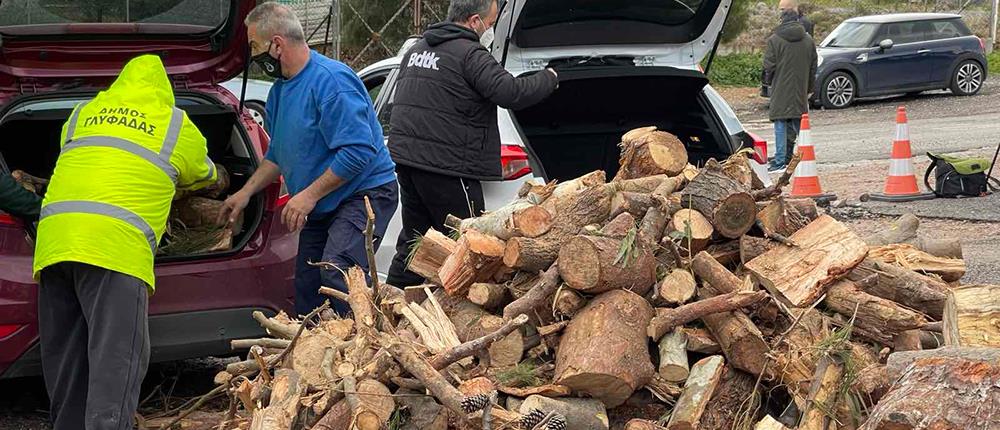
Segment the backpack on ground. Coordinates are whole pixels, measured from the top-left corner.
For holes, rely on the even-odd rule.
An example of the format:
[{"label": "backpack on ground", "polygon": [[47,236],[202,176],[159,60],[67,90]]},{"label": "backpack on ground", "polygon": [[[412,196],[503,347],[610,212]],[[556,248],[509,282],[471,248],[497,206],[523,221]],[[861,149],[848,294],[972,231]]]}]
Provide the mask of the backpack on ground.
[{"label": "backpack on ground", "polygon": [[[991,189],[995,191],[1000,188],[1000,184],[996,179],[988,177],[986,173],[989,169],[991,164],[990,160],[986,158],[965,158],[935,154],[928,152],[927,156],[931,159],[931,163],[926,172],[924,180],[926,186],[939,197],[953,198],[965,196],[977,197],[986,195]],[[932,188],[929,180],[933,171],[935,178],[935,184]]]}]

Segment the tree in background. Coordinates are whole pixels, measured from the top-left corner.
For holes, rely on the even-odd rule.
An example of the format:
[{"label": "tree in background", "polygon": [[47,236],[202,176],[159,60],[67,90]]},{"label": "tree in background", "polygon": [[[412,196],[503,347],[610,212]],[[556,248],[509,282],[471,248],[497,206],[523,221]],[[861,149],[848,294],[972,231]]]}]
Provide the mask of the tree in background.
[{"label": "tree in background", "polygon": [[750,0],[733,0],[732,7],[729,13],[728,19],[722,33],[721,42],[726,43],[733,41],[746,29],[749,19],[749,6]]}]

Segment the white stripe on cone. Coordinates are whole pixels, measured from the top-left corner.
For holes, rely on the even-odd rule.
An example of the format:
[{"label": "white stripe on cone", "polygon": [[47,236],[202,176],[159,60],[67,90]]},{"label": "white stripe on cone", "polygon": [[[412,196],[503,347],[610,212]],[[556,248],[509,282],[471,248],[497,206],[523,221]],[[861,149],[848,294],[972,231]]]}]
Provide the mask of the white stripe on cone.
[{"label": "white stripe on cone", "polygon": [[813,177],[818,176],[818,170],[817,172],[816,162],[811,160],[803,160],[799,162],[794,173],[794,177]]},{"label": "white stripe on cone", "polygon": [[897,141],[909,140],[908,125],[907,123],[897,124],[895,139]]},{"label": "white stripe on cone", "polygon": [[811,131],[808,129],[802,129],[799,134],[799,140],[798,147],[808,146],[812,146],[811,137]]},{"label": "white stripe on cone", "polygon": [[890,159],[890,167],[889,176],[907,176],[914,175],[914,169],[912,159]]}]

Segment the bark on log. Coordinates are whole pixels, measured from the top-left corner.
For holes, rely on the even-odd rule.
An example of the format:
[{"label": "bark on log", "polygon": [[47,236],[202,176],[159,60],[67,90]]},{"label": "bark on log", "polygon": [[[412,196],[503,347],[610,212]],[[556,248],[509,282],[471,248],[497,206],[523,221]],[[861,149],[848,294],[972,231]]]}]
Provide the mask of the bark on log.
[{"label": "bark on log", "polygon": [[893,351],[912,351],[921,349],[921,330],[907,330],[901,332],[894,337],[893,342]]},{"label": "bark on log", "polygon": [[934,354],[936,351],[922,351],[903,354],[919,354],[927,358],[917,360],[900,375],[899,379],[875,407],[861,430],[959,429],[989,429],[1000,428],[1000,390],[996,389],[1000,381],[1000,364],[995,360],[984,360],[976,356]]},{"label": "bark on log", "polygon": [[279,337],[285,339],[292,339],[298,330],[298,324],[286,324],[267,317],[261,311],[254,311],[251,316],[272,336]]},{"label": "bark on log", "polygon": [[873,259],[867,258],[848,275],[847,279],[860,283],[863,280],[873,276],[877,281],[862,288],[865,292],[900,304],[918,311],[922,312],[935,319],[942,319],[947,293],[950,289],[947,284],[935,279],[904,269],[892,264],[887,264]]},{"label": "bark on log", "polygon": [[[672,230],[685,234],[684,238],[680,240],[680,245],[692,254],[696,254],[706,249],[710,241],[715,230],[711,222],[701,213],[695,210],[689,209],[681,209],[674,214],[671,221],[670,226]],[[686,235],[689,230],[690,235]]]},{"label": "bark on log", "polygon": [[555,295],[553,301],[553,308],[556,314],[571,318],[576,315],[576,313],[586,305],[586,300],[578,293],[571,289],[560,289]]},{"label": "bark on log", "polygon": [[659,353],[658,374],[666,380],[672,382],[682,382],[686,380],[690,371],[686,346],[687,340],[682,330],[678,328],[670,332],[661,338],[658,345]]},{"label": "bark on log", "polygon": [[[570,323],[562,336],[556,356],[556,365],[554,383],[570,387],[577,393],[600,399],[610,408],[620,405],[637,389],[647,383],[654,371],[649,355],[644,330],[653,315],[653,310],[642,296],[624,290],[613,290],[594,298]],[[607,351],[617,351],[609,355]]]},{"label": "bark on log", "polygon": [[755,397],[760,397],[759,393],[753,393],[756,385],[756,378],[744,372],[737,370],[731,366],[726,366],[720,381],[701,418],[699,424],[699,429],[722,429],[733,428],[733,424],[745,421],[748,425],[755,415],[750,416],[748,421],[744,415],[752,404],[759,404],[760,399],[750,400]]},{"label": "bark on log", "polygon": [[894,302],[863,292],[850,280],[841,280],[831,286],[824,301],[825,306],[830,310],[839,313],[849,319],[854,317],[856,311],[855,325],[864,329],[873,330],[892,336],[906,330],[918,329],[927,322],[926,318],[918,313],[900,306]]},{"label": "bark on log", "polygon": [[619,170],[613,181],[624,180],[662,174],[674,176],[682,172],[688,161],[688,155],[683,143],[675,136],[664,131],[652,130],[648,128],[632,130],[624,135],[620,144],[621,152],[619,163]]},{"label": "bark on log", "polygon": [[688,351],[707,355],[723,353],[718,343],[706,329],[700,328],[683,328],[686,339],[686,347]]},{"label": "bark on log", "polygon": [[507,287],[501,284],[489,283],[474,283],[470,288],[468,295],[468,299],[472,302],[488,310],[494,310],[504,303],[507,296]]},{"label": "bark on log", "polygon": [[813,309],[791,308],[788,324],[777,325],[782,336],[773,342],[776,370],[781,382],[788,388],[789,393],[797,405],[804,406],[816,371],[818,344],[829,337],[828,321],[820,311]]},{"label": "bark on log", "polygon": [[502,316],[506,319],[510,319],[521,314],[526,314],[535,319],[534,310],[544,306],[548,303],[548,299],[554,295],[561,282],[559,275],[558,264],[554,264],[538,278],[533,287],[526,293],[519,298],[508,304],[503,310]]},{"label": "bark on log", "polygon": [[709,283],[717,291],[722,294],[737,292],[742,290],[744,282],[706,252],[700,252],[692,260],[691,268],[695,275],[703,281]]},{"label": "bark on log", "polygon": [[455,388],[439,373],[428,364],[412,347],[390,337],[383,335],[381,343],[404,369],[423,383],[436,399],[458,417],[462,417],[466,415],[462,405],[463,395]]},{"label": "bark on log", "polygon": [[488,212],[478,217],[465,219],[448,218],[445,224],[456,227],[463,232],[471,229],[485,234],[494,236],[502,240],[507,240],[513,237],[537,237],[549,231],[554,221],[553,216],[543,207],[535,204],[526,199],[518,199],[494,211]]},{"label": "bark on log", "polygon": [[642,419],[630,419],[625,425],[624,430],[667,430],[667,428],[659,425],[655,421],[651,421]]},{"label": "bark on log", "polygon": [[600,235],[616,238],[622,238],[626,236],[629,231],[636,228],[636,218],[632,215],[628,213],[620,213],[622,214],[614,215],[613,219],[600,229]]},{"label": "bark on log", "polygon": [[949,346],[963,346],[1000,347],[1000,285],[968,285],[953,289],[949,292],[945,308],[944,327],[945,343]]},{"label": "bark on log", "polygon": [[764,253],[746,264],[747,269],[778,299],[793,307],[808,307],[820,297],[831,283],[857,266],[865,257],[868,251],[868,246],[849,229],[828,215],[824,215],[798,231],[789,238],[799,245],[794,247],[783,246]]},{"label": "bark on log", "polygon": [[961,240],[944,238],[930,238],[918,236],[919,219],[913,213],[906,213],[889,224],[885,229],[867,237],[865,240],[871,247],[901,243],[914,245],[917,249],[935,256],[946,258],[962,258]]},{"label": "bark on log", "polygon": [[673,269],[658,285],[657,294],[658,300],[668,306],[679,306],[684,304],[693,299],[696,293],[696,282],[693,275],[689,271],[681,269]]},{"label": "bark on log", "polygon": [[445,261],[450,255],[454,253],[457,247],[457,242],[432,228],[430,228],[420,239],[407,266],[408,270],[421,276],[429,282],[440,285],[441,281],[438,272]]},{"label": "bark on log", "polygon": [[917,351],[894,352],[888,356],[886,364],[888,379],[895,380],[900,378],[909,367],[918,361],[939,359],[960,358],[965,360],[981,362],[995,366],[1000,366],[1000,349],[988,347],[960,347],[946,346],[938,349]]},{"label": "bark on log", "polygon": [[236,350],[248,349],[254,345],[258,345],[267,348],[286,348],[290,344],[290,340],[284,339],[261,338],[259,339],[239,339],[231,341],[231,349]]},{"label": "bark on log", "polygon": [[297,373],[289,369],[278,369],[275,373],[274,379],[271,385],[271,391],[270,402],[266,408],[254,411],[250,429],[255,430],[283,429],[292,428],[297,419],[300,402],[300,396],[305,392],[306,386],[301,382]]},{"label": "bark on log", "polygon": [[724,359],[717,355],[703,359],[692,366],[690,374],[685,383],[683,392],[675,405],[667,426],[668,430],[694,430],[699,428],[699,422],[705,409],[719,384],[724,368]]},{"label": "bark on log", "polygon": [[763,419],[755,425],[754,430],[791,430],[779,422],[769,415],[765,415]]},{"label": "bark on log", "polygon": [[577,430],[609,430],[609,421],[605,405],[601,401],[593,399],[566,398],[554,399],[538,395],[531,395],[521,403],[518,410],[522,415],[526,415],[537,409],[545,413],[554,412],[561,414],[566,420],[566,428]]},{"label": "bark on log", "polygon": [[808,224],[811,221],[799,213],[796,209],[790,207],[783,198],[778,198],[768,204],[758,212],[757,219],[767,234],[775,233],[784,236],[790,236]]},{"label": "bark on log", "polygon": [[448,410],[436,402],[433,398],[421,396],[426,390],[422,387],[418,390],[397,390],[396,394],[401,396],[396,397],[396,403],[398,403],[400,408],[406,408],[410,413],[410,419],[398,429],[401,430],[447,430],[448,426]]},{"label": "bark on log", "polygon": [[641,218],[649,208],[659,206],[661,202],[648,193],[640,193],[623,191],[614,195],[611,203],[610,216],[615,217],[623,213],[628,213],[637,218]]},{"label": "bark on log", "polygon": [[757,209],[756,204],[746,188],[723,173],[718,165],[710,160],[706,167],[682,190],[681,205],[699,211],[712,223],[716,232],[727,238],[738,238],[747,232],[753,225],[756,219]]},{"label": "bark on log", "polygon": [[961,259],[937,257],[919,250],[911,244],[894,244],[874,247],[870,251],[868,256],[889,264],[894,264],[905,269],[928,275],[938,275],[946,282],[952,282],[960,280],[966,274],[966,263]]},{"label": "bark on log", "polygon": [[[456,329],[459,340],[463,342],[470,342],[478,338],[489,335],[501,329],[505,323],[504,319],[487,313],[481,308],[462,298],[442,297],[442,306],[446,308],[446,312]],[[520,362],[523,352],[523,338],[520,330],[514,330],[488,347],[489,353],[490,366],[497,367],[503,367],[515,365]]]},{"label": "bark on log", "polygon": [[588,294],[594,294],[617,289],[627,289],[641,295],[648,293],[656,279],[655,260],[651,254],[637,245],[634,241],[630,244],[613,238],[578,235],[571,239],[560,248],[558,263],[560,276],[569,287]]},{"label": "bark on log", "polygon": [[506,243],[503,260],[505,266],[525,271],[533,271],[543,270],[557,258],[560,247],[564,240],[572,236],[565,234],[554,234],[550,231],[550,235],[544,235],[539,238],[513,238]]},{"label": "bark on log", "polygon": [[800,198],[798,199],[786,199],[785,202],[788,206],[786,210],[793,210],[799,215],[803,215],[809,222],[816,220],[820,214],[815,200],[810,198]]},{"label": "bark on log", "polygon": [[381,383],[372,379],[366,379],[356,383],[354,376],[348,376],[343,378],[346,401],[351,408],[353,427],[359,430],[379,430],[388,422],[395,408],[395,404],[391,396],[391,392]]},{"label": "bark on log", "polygon": [[456,249],[444,262],[438,272],[443,287],[448,294],[464,296],[471,283],[489,281],[501,266],[501,260],[505,250],[504,242],[495,237],[483,234],[474,230],[467,230],[462,235],[458,242]]},{"label": "bark on log", "polygon": [[606,173],[602,170],[595,170],[579,177],[559,184],[555,187],[550,196],[542,202],[542,206],[554,216],[558,216],[565,207],[583,191],[606,183]]},{"label": "bark on log", "polygon": [[652,319],[647,329],[647,333],[652,340],[656,341],[669,332],[682,325],[709,315],[737,310],[763,302],[769,298],[766,292],[762,291],[754,292],[736,292],[719,295],[701,300],[675,308],[656,308],[657,315]]},{"label": "bark on log", "polygon": [[674,193],[680,190],[686,183],[687,179],[682,174],[664,179],[651,193],[655,198],[666,199]]},{"label": "bark on log", "polygon": [[827,414],[837,410],[836,404],[843,373],[843,366],[829,358],[825,357],[819,363],[810,393],[808,404],[799,423],[798,430],[826,430],[830,418]]},{"label": "bark on log", "polygon": [[459,361],[466,357],[470,357],[483,350],[488,348],[496,342],[508,336],[529,321],[527,315],[522,314],[512,320],[506,322],[493,332],[454,347],[441,353],[436,355],[429,360],[430,365],[437,370],[443,369],[454,363]]},{"label": "bark on log", "polygon": [[662,174],[664,175],[655,175],[626,180],[616,181],[611,183],[615,192],[651,193],[661,185],[664,180],[668,179],[668,175]]},{"label": "bark on log", "polygon": [[655,252],[662,237],[669,218],[662,208],[652,207],[646,211],[640,222],[637,234],[637,238],[641,246],[651,252]]},{"label": "bark on log", "polygon": [[755,258],[781,245],[777,242],[766,239],[745,235],[739,239],[740,255],[740,260],[744,265]]},{"label": "bark on log", "polygon": [[709,245],[706,251],[722,264],[728,267],[735,267],[741,265],[740,254],[740,246],[739,241],[735,240]]}]

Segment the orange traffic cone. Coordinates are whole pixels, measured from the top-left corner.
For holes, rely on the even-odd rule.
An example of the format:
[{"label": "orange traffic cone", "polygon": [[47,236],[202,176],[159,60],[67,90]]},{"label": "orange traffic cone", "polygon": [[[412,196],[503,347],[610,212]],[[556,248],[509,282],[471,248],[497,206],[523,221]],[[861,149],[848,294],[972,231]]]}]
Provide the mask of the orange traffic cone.
[{"label": "orange traffic cone", "polygon": [[836,195],[829,193],[823,193],[817,171],[815,152],[811,140],[811,133],[809,115],[806,113],[801,116],[801,128],[800,126],[798,149],[802,156],[800,161],[795,170],[792,180],[792,184],[791,197],[807,197],[816,199],[829,200],[836,199]]},{"label": "orange traffic cone", "polygon": [[905,106],[901,106],[897,108],[896,124],[896,133],[892,148],[889,173],[883,193],[871,193],[862,197],[870,200],[894,202],[901,202],[934,199],[935,195],[931,193],[921,192],[918,186],[915,173],[908,130],[908,123]]}]

